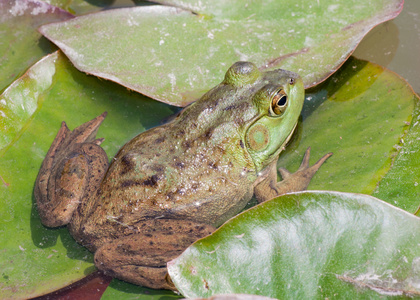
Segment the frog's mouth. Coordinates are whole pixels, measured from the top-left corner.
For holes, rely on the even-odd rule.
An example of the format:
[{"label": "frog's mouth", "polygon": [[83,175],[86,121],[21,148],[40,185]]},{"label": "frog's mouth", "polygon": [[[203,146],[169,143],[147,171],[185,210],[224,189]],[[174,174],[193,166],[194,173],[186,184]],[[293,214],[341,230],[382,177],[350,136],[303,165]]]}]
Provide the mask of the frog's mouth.
[{"label": "frog's mouth", "polygon": [[294,133],[298,123],[298,121],[297,121],[294,126],[290,133],[287,137],[284,143],[281,145],[279,154],[286,149],[286,146],[290,140]]}]

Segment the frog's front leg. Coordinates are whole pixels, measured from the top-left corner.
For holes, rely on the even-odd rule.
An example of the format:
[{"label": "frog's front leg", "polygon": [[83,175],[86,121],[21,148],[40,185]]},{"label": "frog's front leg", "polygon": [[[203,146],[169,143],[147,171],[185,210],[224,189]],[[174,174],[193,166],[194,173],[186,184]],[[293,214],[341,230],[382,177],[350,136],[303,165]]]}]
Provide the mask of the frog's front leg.
[{"label": "frog's front leg", "polygon": [[310,146],[306,151],[300,167],[295,173],[291,173],[283,168],[278,168],[283,180],[277,183],[277,172],[276,167],[277,161],[274,161],[268,168],[268,173],[265,179],[256,185],[254,189],[255,195],[259,202],[263,202],[287,193],[306,190],[312,178],[321,166],[333,153],[328,153],[325,155],[312,166],[309,166]]},{"label": "frog's front leg", "polygon": [[69,223],[77,207],[88,197],[97,190],[104,175],[108,167],[108,159],[106,154],[103,149],[99,146],[104,139],[96,139],[96,134],[100,125],[107,114],[104,113],[93,120],[83,124],[72,131],[70,131],[64,121],[43,162],[36,181],[34,189],[34,194],[37,204],[37,208],[43,224],[50,227],[62,226]]},{"label": "frog's front leg", "polygon": [[184,250],[197,240],[210,234],[216,229],[212,226],[185,220],[163,219],[154,219],[143,221],[132,228],[134,233],[129,235],[120,237],[109,242],[100,247],[95,253],[95,265],[107,274],[132,283],[143,286],[156,289],[167,289],[176,290],[168,277],[167,272],[166,263],[180,255]]}]

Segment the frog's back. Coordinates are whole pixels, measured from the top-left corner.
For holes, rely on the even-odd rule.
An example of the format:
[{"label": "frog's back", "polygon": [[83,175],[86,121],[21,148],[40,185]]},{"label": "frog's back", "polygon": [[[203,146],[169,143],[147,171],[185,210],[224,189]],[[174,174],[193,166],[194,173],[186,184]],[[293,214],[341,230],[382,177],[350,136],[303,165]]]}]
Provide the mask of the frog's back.
[{"label": "frog's back", "polygon": [[[102,223],[113,220],[123,224],[130,225],[149,218],[156,218],[189,219],[213,225],[218,225],[236,213],[243,207],[252,195],[252,183],[256,177],[252,162],[238,139],[236,148],[232,143],[236,140],[235,131],[231,124],[222,125],[215,128],[208,128],[203,131],[187,127],[195,125],[173,122],[163,126],[157,127],[141,134],[125,145],[119,152],[113,160],[109,170],[101,186],[101,190],[97,198],[95,220],[88,220],[98,223]],[[197,131],[195,135],[190,134]]]}]

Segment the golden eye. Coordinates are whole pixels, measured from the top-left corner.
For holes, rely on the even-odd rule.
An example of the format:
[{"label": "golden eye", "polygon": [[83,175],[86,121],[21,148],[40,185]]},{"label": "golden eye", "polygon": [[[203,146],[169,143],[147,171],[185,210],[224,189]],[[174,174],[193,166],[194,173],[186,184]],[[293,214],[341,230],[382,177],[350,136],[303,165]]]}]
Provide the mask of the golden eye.
[{"label": "golden eye", "polygon": [[288,97],[284,90],[280,89],[273,97],[271,103],[271,110],[274,114],[275,115],[281,115],[285,110],[287,106],[288,102]]}]

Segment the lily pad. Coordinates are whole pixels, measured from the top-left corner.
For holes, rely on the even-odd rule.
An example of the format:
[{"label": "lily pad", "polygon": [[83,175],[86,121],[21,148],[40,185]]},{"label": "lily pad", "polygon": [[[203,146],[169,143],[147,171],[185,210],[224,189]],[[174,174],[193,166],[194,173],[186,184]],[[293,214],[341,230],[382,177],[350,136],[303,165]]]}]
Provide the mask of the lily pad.
[{"label": "lily pad", "polygon": [[0,137],[0,154],[2,154],[18,139],[21,132],[28,125],[39,106],[42,105],[42,99],[38,96],[52,85],[52,75],[56,72],[54,60],[56,55],[42,59],[26,72],[25,76],[22,77],[9,86],[0,96],[0,110],[1,114],[0,123],[0,130],[2,134]]},{"label": "lily pad", "polygon": [[[35,111],[19,134],[18,138],[0,153],[0,243],[2,251],[0,251],[0,289],[2,297],[16,299],[29,298],[49,292],[70,284],[95,270],[91,253],[74,241],[66,228],[48,229],[41,224],[33,199],[33,185],[43,159],[63,119],[71,129],[95,117],[104,111],[110,112],[99,131],[98,136],[105,137],[104,148],[111,158],[123,144],[138,133],[157,124],[161,120],[175,111],[169,106],[146,98],[110,82],[105,82],[77,71],[59,51],[48,56],[31,69],[7,91],[15,95],[21,95],[26,90],[37,91],[34,101]],[[28,80],[36,67],[43,71],[38,73],[37,80]]]},{"label": "lily pad", "polygon": [[179,299],[184,297],[171,291],[167,290],[155,290],[137,286],[117,279],[114,279],[108,287],[102,296],[101,300],[127,299],[128,300],[136,299],[159,300],[174,300]]},{"label": "lily pad", "polygon": [[251,60],[263,69],[282,68],[298,72],[303,78],[306,86],[312,86],[325,79],[345,61],[366,33],[374,26],[398,15],[402,8],[403,0],[345,1],[318,1],[312,4],[282,0],[255,3],[251,1],[217,1],[217,5],[212,1],[160,1],[192,10],[163,6],[139,7],[110,10],[78,17],[72,20],[42,26],[39,31],[61,48],[79,70],[114,81],[163,102],[181,106],[193,101],[219,81],[227,67],[237,60]]},{"label": "lily pad", "polygon": [[0,91],[1,91],[26,71],[26,69],[45,55],[55,50],[55,46],[42,36],[36,29],[40,26],[44,24],[70,19],[73,15],[59,8],[53,6],[43,1],[31,0],[22,0],[16,1],[4,0],[0,0],[0,30],[1,34],[0,51]]},{"label": "lily pad", "polygon": [[[0,167],[0,176],[4,183],[0,185],[2,196],[0,214],[3,233],[0,243],[5,246],[0,258],[3,278],[0,278],[0,285],[4,290],[12,292],[15,298],[33,296],[62,287],[78,279],[93,270],[91,254],[73,240],[66,229],[47,229],[40,224],[39,217],[33,205],[32,193],[33,185],[42,160],[57,131],[62,120],[66,120],[71,129],[106,110],[110,112],[98,135],[106,138],[104,146],[110,157],[128,140],[137,133],[156,124],[165,116],[173,112],[171,108],[130,92],[115,84],[99,80],[76,71],[60,53],[56,53],[40,61],[33,69],[52,70],[48,72],[35,72],[43,76],[29,80],[32,69],[21,79],[12,86],[17,92],[28,89],[37,91],[36,109],[18,135],[1,154]],[[402,125],[393,129],[398,132],[393,138],[396,142],[407,126],[402,120],[408,120],[413,108],[414,96],[411,91],[405,98],[405,83],[399,79],[395,82],[381,81],[383,74],[388,72],[377,66],[355,60],[344,66],[343,73],[339,73],[312,95],[312,99],[307,99],[305,106],[303,126],[312,119],[325,104],[319,104],[328,93],[334,101],[345,104],[352,95],[360,95],[372,89],[371,94],[380,93],[385,85],[390,91],[401,91],[387,94],[399,98],[402,114],[395,114],[394,118],[400,118]],[[114,282],[104,296],[108,295],[121,297],[133,293],[147,295],[147,291],[119,281]],[[332,166],[340,172],[345,172],[345,165],[333,160],[340,153],[336,153],[325,166],[323,166],[315,178],[322,176],[325,168]],[[297,141],[304,147],[308,146],[303,137],[304,130],[291,145],[292,150],[286,156],[293,156],[300,160],[302,156],[294,154]],[[330,128],[338,127],[342,119],[336,115],[331,118]],[[318,145],[313,145],[313,158],[332,149],[319,150]],[[377,85],[373,84],[366,88],[359,83],[368,81],[369,76],[376,79]],[[392,150],[393,143],[383,146],[387,154]],[[363,184],[363,178],[352,175],[347,178],[354,176]],[[340,181],[341,177],[332,177],[329,181],[335,180]],[[319,123],[324,123],[324,119],[317,117]],[[341,106],[337,105],[334,111],[340,111]],[[366,108],[363,102],[359,102],[362,107]],[[323,133],[326,128],[318,128]],[[381,162],[375,167],[382,167]],[[12,235],[14,239],[5,238]]]},{"label": "lily pad", "polygon": [[418,102],[416,107],[409,131],[400,141],[398,146],[399,152],[392,165],[392,167],[380,182],[373,194],[374,195],[381,198],[394,205],[413,213],[417,211],[417,214],[420,203],[420,174],[419,170],[420,154],[420,107]]},{"label": "lily pad", "polygon": [[420,296],[420,248],[418,242],[420,238],[420,219],[371,196],[333,192],[305,192],[294,194],[290,194],[274,199],[247,211],[226,223],[212,235],[195,243],[180,256],[168,264],[169,273],[174,283],[185,297],[206,297],[222,293],[245,293],[262,295],[282,299],[314,299],[339,298],[343,299],[378,298],[385,296]]},{"label": "lily pad", "polygon": [[[344,64],[342,68],[324,83],[308,93],[303,111],[303,121],[298,135],[281,156],[277,165],[293,170],[299,166],[301,157],[308,146],[311,146],[313,160],[317,159],[327,152],[335,153],[322,167],[312,181],[308,189],[325,190],[372,194],[380,181],[390,170],[396,156],[401,148],[402,141],[414,141],[417,137],[406,137],[415,106],[418,106],[419,99],[406,82],[396,74],[375,64],[351,58]],[[402,177],[395,176],[391,187],[397,190],[406,190],[401,184]],[[413,201],[419,203],[419,199],[415,197],[410,200],[411,204],[406,206],[401,200],[398,206],[414,212]],[[412,165],[413,173],[417,165],[417,157],[413,156],[406,163]],[[394,204],[394,195],[386,196],[383,192],[380,197]],[[407,189],[413,186],[414,182],[409,181]]]}]

